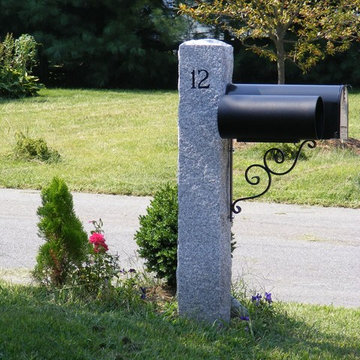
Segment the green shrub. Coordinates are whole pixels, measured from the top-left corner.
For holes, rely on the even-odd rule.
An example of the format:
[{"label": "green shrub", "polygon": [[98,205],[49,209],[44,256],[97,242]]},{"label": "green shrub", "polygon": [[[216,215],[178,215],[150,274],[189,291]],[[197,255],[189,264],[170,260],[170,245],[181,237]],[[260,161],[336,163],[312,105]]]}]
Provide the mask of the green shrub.
[{"label": "green shrub", "polygon": [[56,150],[49,148],[45,141],[41,138],[35,139],[29,137],[25,135],[21,132],[15,134],[16,140],[16,144],[14,150],[15,157],[20,159],[29,160],[37,160],[50,163],[53,162],[58,162],[61,158],[59,153]]},{"label": "green shrub", "polygon": [[177,187],[167,184],[156,193],[147,210],[147,214],[139,217],[140,223],[140,227],[135,236],[136,243],[139,247],[138,251],[140,256],[145,259],[145,265],[149,271],[154,271],[158,277],[166,280],[167,284],[171,287],[176,287],[177,248],[178,230],[178,202]]},{"label": "green shrub", "polygon": [[[140,226],[134,237],[139,248],[138,252],[141,257],[145,259],[145,265],[149,271],[154,271],[158,277],[165,280],[168,286],[175,288],[176,284],[177,252],[178,230],[178,187],[167,184],[156,193],[147,210],[147,214],[139,216]],[[236,242],[232,233],[231,238],[231,252],[235,249]]]},{"label": "green shrub", "polygon": [[[294,143],[263,143],[256,145],[256,150],[260,152],[263,156],[270,148],[275,148],[279,150],[283,153],[285,162],[287,160],[295,159],[298,153],[300,143],[292,144]],[[273,151],[268,155],[267,159],[276,161],[282,159],[281,153],[277,151]],[[305,151],[306,146],[299,155],[299,159],[303,160],[307,160],[308,156]]]},{"label": "green shrub", "polygon": [[37,82],[40,80],[36,77],[28,74],[21,74],[21,72],[15,69],[0,69],[0,97],[9,98],[19,98],[29,96],[35,96],[38,92],[44,86]]},{"label": "green shrub", "polygon": [[63,180],[58,178],[54,178],[49,186],[43,189],[41,194],[42,204],[37,211],[40,221],[38,224],[39,234],[46,242],[40,248],[36,259],[37,263],[33,273],[34,277],[41,282],[47,284],[57,286],[61,286],[66,283],[68,275],[73,266],[81,266],[81,264],[86,258],[86,254],[90,251],[86,232],[84,232],[81,222],[76,216],[73,207],[73,201],[72,196]]},{"label": "green shrub", "polygon": [[3,42],[0,42],[0,97],[16,98],[35,95],[44,86],[39,83],[39,79],[31,74],[32,68],[36,62],[36,48],[37,44],[34,38],[30,35],[24,34],[15,40],[11,34],[7,34]]}]

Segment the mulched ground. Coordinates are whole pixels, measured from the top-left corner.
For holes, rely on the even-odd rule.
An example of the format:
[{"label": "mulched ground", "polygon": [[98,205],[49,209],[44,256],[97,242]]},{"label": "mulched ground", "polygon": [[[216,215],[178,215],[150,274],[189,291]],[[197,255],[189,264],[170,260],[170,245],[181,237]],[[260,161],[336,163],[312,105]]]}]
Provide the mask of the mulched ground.
[{"label": "mulched ground", "polygon": [[350,149],[354,151],[357,155],[360,155],[360,140],[352,138],[346,139],[348,140],[335,139],[319,141],[318,143],[318,147],[328,149],[333,148]]}]

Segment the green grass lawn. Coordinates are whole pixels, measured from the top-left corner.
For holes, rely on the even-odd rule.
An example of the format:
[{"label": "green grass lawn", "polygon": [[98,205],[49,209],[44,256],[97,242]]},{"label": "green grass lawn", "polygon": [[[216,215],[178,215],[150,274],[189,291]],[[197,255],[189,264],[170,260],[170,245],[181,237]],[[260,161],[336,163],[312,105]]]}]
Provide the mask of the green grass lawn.
[{"label": "green grass lawn", "polygon": [[[141,195],[154,193],[160,183],[175,181],[176,172],[177,144],[176,110],[177,96],[175,92],[150,92],[71,90],[43,90],[37,98],[0,102],[1,140],[0,186],[19,188],[40,188],[56,175],[63,177],[72,190],[105,193],[116,193]],[[15,161],[6,157],[14,145],[15,141],[14,135],[18,130],[32,137],[43,137],[49,145],[61,153],[62,159],[60,163],[47,165],[33,162]]]},{"label": "green grass lawn", "polygon": [[[164,182],[176,183],[177,163],[177,114],[178,96],[176,91],[124,91],[43,89],[38,97],[18,100],[0,100],[0,187],[39,189],[49,182],[53,176],[58,175],[64,178],[71,190],[102,193],[144,195],[153,194]],[[300,162],[293,172],[283,177],[274,177],[274,183],[269,193],[260,200],[271,201],[331,206],[360,207],[360,165],[359,156],[352,151],[346,150],[317,148],[308,152],[309,160]],[[19,131],[33,138],[42,137],[49,146],[60,152],[63,160],[58,163],[48,164],[32,161],[16,160],[10,155],[15,144],[15,135]],[[257,191],[243,181],[243,172],[249,164],[262,162],[263,145],[251,145],[235,152],[234,161],[234,196],[245,197]],[[350,137],[360,138],[360,94],[355,92],[350,95]]]},{"label": "green grass lawn", "polygon": [[[162,311],[148,303],[130,303],[119,298],[116,302],[82,302],[75,299],[64,299],[62,289],[57,293],[49,293],[38,287],[9,285],[0,281],[0,360],[34,360],[57,359],[68,360],[182,359],[259,359],[360,359],[360,310],[308,305],[274,303],[271,315],[260,319],[252,316],[254,336],[250,334],[247,322],[235,320],[228,326],[221,328],[208,326],[178,318],[173,303],[162,305]],[[27,188],[41,188],[57,175],[65,179],[71,190],[107,193],[144,195],[153,193],[165,182],[176,183],[177,161],[177,111],[178,97],[176,92],[156,92],[52,89],[42,90],[39,97],[19,100],[0,100],[0,187]],[[308,160],[300,161],[296,169],[287,176],[275,178],[272,190],[261,200],[356,207],[360,207],[360,167],[359,156],[349,150],[319,148],[307,151]],[[32,137],[42,137],[53,148],[60,152],[62,161],[52,164],[14,159],[12,152],[17,131]],[[254,190],[242,181],[244,171],[249,164],[261,162],[264,145],[250,145],[237,150],[234,159],[234,196],[247,196]],[[350,95],[350,137],[360,138],[360,93]]]},{"label": "green grass lawn", "polygon": [[253,316],[253,337],[248,330],[247,321],[233,320],[230,325],[222,328],[204,325],[178,318],[170,306],[160,308],[146,303],[137,303],[127,308],[126,303],[108,304],[105,300],[97,303],[62,300],[61,293],[48,293],[40,288],[28,286],[10,286],[0,281],[0,359],[13,360],[51,360],[55,359],[70,360],[104,359],[109,360],[135,359],[158,360],[180,359],[189,360],[270,359],[302,359],[342,359],[360,359],[360,310],[309,305],[276,303],[272,305],[272,312],[266,316],[258,314],[259,319]]}]

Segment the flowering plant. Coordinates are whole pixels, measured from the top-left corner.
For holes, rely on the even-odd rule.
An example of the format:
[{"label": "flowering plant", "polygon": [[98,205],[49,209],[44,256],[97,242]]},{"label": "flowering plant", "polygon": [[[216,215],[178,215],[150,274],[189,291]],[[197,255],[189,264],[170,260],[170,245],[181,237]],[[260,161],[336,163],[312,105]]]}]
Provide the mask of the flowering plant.
[{"label": "flowering plant", "polygon": [[242,301],[247,306],[241,305],[246,309],[239,314],[238,319],[242,325],[243,329],[250,334],[254,338],[261,338],[267,329],[271,327],[274,322],[275,315],[276,313],[275,309],[272,305],[273,301],[272,299],[272,295],[269,291],[262,294],[256,292],[256,293],[249,298],[244,293],[243,295]]},{"label": "flowering plant", "polygon": [[108,253],[109,248],[106,242],[103,229],[103,223],[101,219],[98,221],[90,221],[96,229],[91,231],[91,235],[89,237],[89,245],[91,246],[85,262],[74,272],[73,281],[74,284],[83,286],[87,292],[93,293],[95,295],[99,295],[105,290],[109,290],[113,288],[112,281],[114,278],[118,278],[122,270],[121,270],[118,259],[118,255],[113,255]]},{"label": "flowering plant", "polygon": [[267,303],[269,306],[272,302],[272,298],[271,293],[266,292],[265,291],[264,298],[261,297],[263,296],[258,293],[256,295],[252,296],[252,302],[257,306],[262,305]]},{"label": "flowering plant", "polygon": [[104,252],[108,251],[108,247],[106,243],[105,242],[104,232],[102,229],[103,223],[101,219],[100,218],[98,222],[94,220],[89,222],[94,225],[95,229],[91,231],[91,235],[89,238],[89,243],[93,245],[94,247],[93,249],[95,253]]},{"label": "flowering plant", "polygon": [[247,323],[245,329],[250,332],[253,338],[261,338],[266,331],[273,325],[275,314],[275,309],[272,305],[273,301],[272,299],[272,295],[270,292],[266,292],[263,294],[257,293],[251,296],[251,300],[248,300],[248,309],[251,316],[246,316],[239,318]]}]

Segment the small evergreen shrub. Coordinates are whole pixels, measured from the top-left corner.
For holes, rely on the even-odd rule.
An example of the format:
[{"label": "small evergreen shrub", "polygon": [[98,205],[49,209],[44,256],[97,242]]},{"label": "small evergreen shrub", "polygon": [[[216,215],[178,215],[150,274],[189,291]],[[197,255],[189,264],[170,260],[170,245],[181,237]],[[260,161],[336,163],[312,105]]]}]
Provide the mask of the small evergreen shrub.
[{"label": "small evergreen shrub", "polygon": [[[167,184],[156,193],[147,210],[147,214],[139,216],[140,226],[134,237],[139,248],[138,252],[141,257],[145,259],[145,264],[148,270],[156,273],[158,278],[165,279],[168,286],[175,289],[176,285],[177,251],[178,231],[178,187]],[[231,253],[236,247],[236,242],[232,233],[231,236]]]},{"label": "small evergreen shrub", "polygon": [[39,234],[46,242],[40,248],[36,259],[37,263],[33,272],[34,277],[42,283],[60,287],[66,283],[69,274],[73,266],[81,266],[82,262],[86,259],[86,255],[89,251],[89,245],[86,233],[80,221],[76,216],[73,207],[73,201],[72,196],[63,180],[55,177],[48,187],[44,188],[41,193],[42,205],[38,208],[37,213],[40,219],[38,224]]},{"label": "small evergreen shrub", "polygon": [[60,161],[61,157],[59,153],[55,150],[49,147],[48,146],[44,139],[40,138],[34,139],[29,137],[25,135],[21,132],[15,134],[16,142],[14,149],[14,154],[16,158],[26,160],[36,160],[49,163],[52,163]]},{"label": "small evergreen shrub", "polygon": [[138,252],[141,257],[145,259],[145,264],[148,270],[156,273],[159,278],[165,279],[169,286],[175,288],[176,284],[177,251],[178,229],[178,202],[177,187],[167,184],[156,193],[147,210],[147,214],[139,217],[140,223],[140,227],[134,237],[139,248]]},{"label": "small evergreen shrub", "polygon": [[39,79],[31,74],[33,66],[36,64],[36,50],[37,44],[35,40],[31,35],[25,34],[21,35],[18,39],[14,39],[11,34],[7,34],[3,42],[0,42],[0,97],[17,98],[36,95],[43,85],[39,83]]}]

